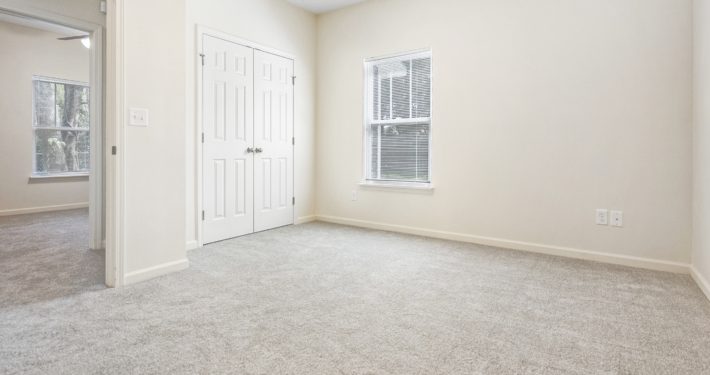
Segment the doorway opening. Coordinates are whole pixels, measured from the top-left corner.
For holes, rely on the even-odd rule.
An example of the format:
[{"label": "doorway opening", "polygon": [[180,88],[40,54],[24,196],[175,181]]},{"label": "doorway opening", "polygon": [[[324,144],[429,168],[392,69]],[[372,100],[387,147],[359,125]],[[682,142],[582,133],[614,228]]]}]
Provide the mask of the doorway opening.
[{"label": "doorway opening", "polygon": [[4,7],[0,5],[0,42],[6,53],[0,64],[3,88],[0,92],[0,115],[6,121],[0,131],[0,146],[3,156],[0,168],[3,178],[0,184],[0,240],[4,244],[0,255],[0,292],[8,303],[24,303],[87,290],[105,288],[106,262],[104,251],[103,146],[102,26],[77,21],[44,17]]}]

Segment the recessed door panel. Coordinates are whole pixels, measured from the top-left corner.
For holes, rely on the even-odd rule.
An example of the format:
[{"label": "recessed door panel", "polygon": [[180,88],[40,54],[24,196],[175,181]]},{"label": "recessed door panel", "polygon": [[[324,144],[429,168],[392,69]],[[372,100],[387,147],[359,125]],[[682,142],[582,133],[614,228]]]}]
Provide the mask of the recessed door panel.
[{"label": "recessed door panel", "polygon": [[244,216],[246,212],[246,207],[247,203],[252,203],[246,201],[247,183],[251,183],[253,182],[251,178],[247,178],[246,173],[246,169],[247,159],[237,159],[235,162],[235,187],[236,191],[234,193],[236,198],[235,201],[235,216]]}]

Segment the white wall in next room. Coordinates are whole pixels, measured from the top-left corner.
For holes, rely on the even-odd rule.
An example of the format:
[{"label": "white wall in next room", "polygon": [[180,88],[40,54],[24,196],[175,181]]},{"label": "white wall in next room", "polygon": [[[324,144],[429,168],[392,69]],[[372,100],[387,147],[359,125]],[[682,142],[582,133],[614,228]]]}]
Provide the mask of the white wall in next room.
[{"label": "white wall in next room", "polygon": [[19,213],[38,208],[83,204],[87,204],[89,199],[88,178],[35,181],[29,181],[33,168],[34,143],[32,125],[33,76],[43,76],[88,83],[90,71],[90,51],[83,46],[79,40],[60,41],[55,38],[64,36],[33,28],[0,21],[0,47],[3,53],[0,63],[0,81],[2,85],[0,92],[0,176],[0,213]]}]

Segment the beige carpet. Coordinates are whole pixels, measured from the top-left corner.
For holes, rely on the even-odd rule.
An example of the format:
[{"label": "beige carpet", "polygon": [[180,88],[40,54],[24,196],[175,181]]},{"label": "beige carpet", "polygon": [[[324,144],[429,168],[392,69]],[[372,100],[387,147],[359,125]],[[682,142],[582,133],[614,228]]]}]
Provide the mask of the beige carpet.
[{"label": "beige carpet", "polygon": [[[0,305],[0,373],[106,374],[214,374],[218,373],[261,374],[710,374],[710,304],[688,276],[628,268],[320,223],[292,226],[219,243],[190,252],[191,269],[121,289],[99,289],[87,280],[74,289],[53,283],[37,284],[29,276],[5,275],[22,251],[18,246],[8,255],[3,248],[2,301]],[[0,243],[7,244],[7,235],[3,226]],[[35,267],[27,272],[43,272]]]}]

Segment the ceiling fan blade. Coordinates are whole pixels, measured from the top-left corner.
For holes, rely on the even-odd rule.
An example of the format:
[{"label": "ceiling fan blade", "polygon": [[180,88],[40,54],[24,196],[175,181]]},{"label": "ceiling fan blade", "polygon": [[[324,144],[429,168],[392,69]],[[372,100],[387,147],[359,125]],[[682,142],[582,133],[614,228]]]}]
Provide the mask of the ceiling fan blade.
[{"label": "ceiling fan blade", "polygon": [[69,40],[82,39],[88,37],[88,35],[80,35],[78,36],[74,36],[64,37],[56,38],[59,40]]}]

